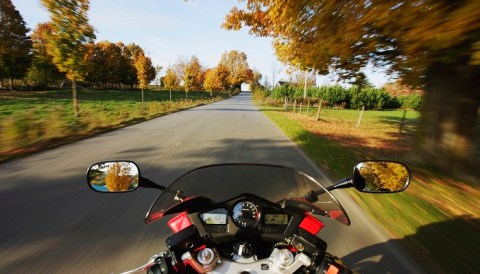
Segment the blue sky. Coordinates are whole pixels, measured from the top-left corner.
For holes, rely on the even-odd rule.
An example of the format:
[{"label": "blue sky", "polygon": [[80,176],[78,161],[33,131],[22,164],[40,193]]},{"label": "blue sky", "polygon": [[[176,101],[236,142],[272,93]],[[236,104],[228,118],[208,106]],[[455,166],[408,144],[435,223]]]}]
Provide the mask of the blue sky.
[{"label": "blue sky", "polygon": [[[205,67],[214,67],[218,62],[223,52],[235,49],[246,53],[251,67],[257,69],[271,81],[275,70],[275,81],[286,77],[283,67],[277,60],[272,47],[271,39],[251,36],[245,28],[239,31],[228,31],[220,28],[225,16],[233,6],[239,5],[237,1],[225,0],[192,0],[188,1],[178,0],[117,0],[113,1],[101,0],[90,0],[89,21],[96,31],[97,41],[108,40],[112,42],[136,43],[145,49],[155,65],[160,65],[165,68],[175,63],[180,56],[189,58],[193,55],[197,56]],[[11,0],[31,30],[38,24],[49,20],[49,15],[38,0]],[[381,85],[388,80],[385,75],[372,73],[367,71],[370,81],[377,85]],[[323,77],[317,80],[318,84],[330,84],[334,77]]]}]

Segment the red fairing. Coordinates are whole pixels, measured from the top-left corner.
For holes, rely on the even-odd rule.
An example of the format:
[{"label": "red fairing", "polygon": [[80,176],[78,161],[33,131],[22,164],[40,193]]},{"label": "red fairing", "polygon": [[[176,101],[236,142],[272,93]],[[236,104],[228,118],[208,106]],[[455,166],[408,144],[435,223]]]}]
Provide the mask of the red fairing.
[{"label": "red fairing", "polygon": [[188,217],[188,213],[187,212],[183,212],[178,215],[170,220],[168,223],[168,225],[174,233],[176,233],[192,225],[192,224]]},{"label": "red fairing", "polygon": [[319,220],[309,214],[306,214],[305,217],[300,224],[299,227],[305,230],[314,235],[316,235],[324,226],[324,224]]}]

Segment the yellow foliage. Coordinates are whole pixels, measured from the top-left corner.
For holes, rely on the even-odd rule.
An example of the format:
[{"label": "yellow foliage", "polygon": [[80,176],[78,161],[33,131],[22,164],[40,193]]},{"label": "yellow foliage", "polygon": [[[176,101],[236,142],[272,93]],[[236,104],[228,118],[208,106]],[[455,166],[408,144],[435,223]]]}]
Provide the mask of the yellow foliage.
[{"label": "yellow foliage", "polygon": [[117,192],[126,191],[130,190],[133,180],[129,173],[131,168],[127,165],[122,165],[118,163],[115,163],[110,166],[106,179],[106,186],[109,192]]},{"label": "yellow foliage", "polygon": [[322,74],[334,69],[345,79],[351,78],[362,68],[366,67],[370,62],[382,66],[390,64],[392,70],[399,72],[405,80],[414,84],[428,66],[437,61],[444,62],[455,61],[461,53],[469,57],[472,64],[480,64],[479,58],[480,0],[452,1],[391,1],[387,0],[371,1],[354,0],[346,1],[316,1],[302,0],[294,1],[272,0],[248,0],[244,11],[234,7],[226,17],[223,27],[232,30],[238,30],[244,25],[250,28],[250,33],[260,36],[269,36],[274,38],[274,45],[278,58],[285,63],[302,68],[314,68]]}]

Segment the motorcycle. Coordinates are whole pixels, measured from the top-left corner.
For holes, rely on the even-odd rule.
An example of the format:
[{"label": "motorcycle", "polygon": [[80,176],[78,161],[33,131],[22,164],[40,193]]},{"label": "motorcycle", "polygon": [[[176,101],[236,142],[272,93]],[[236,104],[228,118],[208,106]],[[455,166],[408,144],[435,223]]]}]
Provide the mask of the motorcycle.
[{"label": "motorcycle", "polygon": [[157,184],[142,176],[139,167],[132,161],[112,161],[93,164],[87,171],[87,181],[91,189],[98,192],[111,193],[131,192],[140,187],[162,190],[161,194],[151,206],[144,221],[148,224],[163,218],[168,218],[168,225],[174,234],[166,238],[166,250],[151,257],[145,265],[124,273],[135,273],[147,271],[147,273],[340,273],[355,273],[344,266],[340,259],[327,252],[327,243],[318,236],[327,221],[320,218],[332,219],[350,226],[349,217],[340,203],[331,193],[332,190],[353,187],[360,192],[375,193],[393,193],[405,190],[410,183],[410,172],[403,163],[384,161],[361,161],[354,166],[352,177],[346,178],[333,185],[324,186],[307,174],[289,167],[260,164],[222,164],[199,167],[181,176],[167,187]]}]

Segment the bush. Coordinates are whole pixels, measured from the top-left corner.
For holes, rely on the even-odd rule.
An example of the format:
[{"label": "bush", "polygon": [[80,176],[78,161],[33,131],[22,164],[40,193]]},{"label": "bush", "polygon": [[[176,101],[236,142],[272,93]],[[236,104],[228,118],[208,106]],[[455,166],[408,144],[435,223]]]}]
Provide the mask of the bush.
[{"label": "bush", "polygon": [[408,109],[419,110],[421,106],[423,98],[422,97],[420,94],[410,94],[412,95],[399,96],[398,99],[399,104],[402,109]]},{"label": "bush", "polygon": [[352,96],[350,102],[350,107],[356,109],[360,109],[363,105],[368,110],[372,110],[393,109],[398,108],[399,104],[395,97],[390,96],[385,90],[368,87],[369,88],[364,88],[360,90],[353,91]]},{"label": "bush", "polygon": [[[363,105],[368,110],[398,109],[398,108],[419,110],[422,100],[422,96],[419,94],[413,94],[406,96],[395,97],[387,93],[385,89],[380,89],[371,87],[367,87],[359,90],[357,87],[346,88],[339,85],[333,86],[311,87],[307,88],[307,98],[319,98],[328,102],[331,106],[352,109],[361,109]],[[283,99],[286,95],[290,99],[297,98],[297,101],[304,97],[304,88],[286,84],[284,85],[275,87],[271,92],[270,97],[275,100]],[[268,92],[264,92],[265,97],[269,97]]]},{"label": "bush", "polygon": [[295,96],[295,88],[292,86],[288,84],[284,84],[286,85],[281,85],[277,86],[272,90],[271,97],[275,99],[280,99],[285,97],[286,96],[289,98],[294,98]]}]

